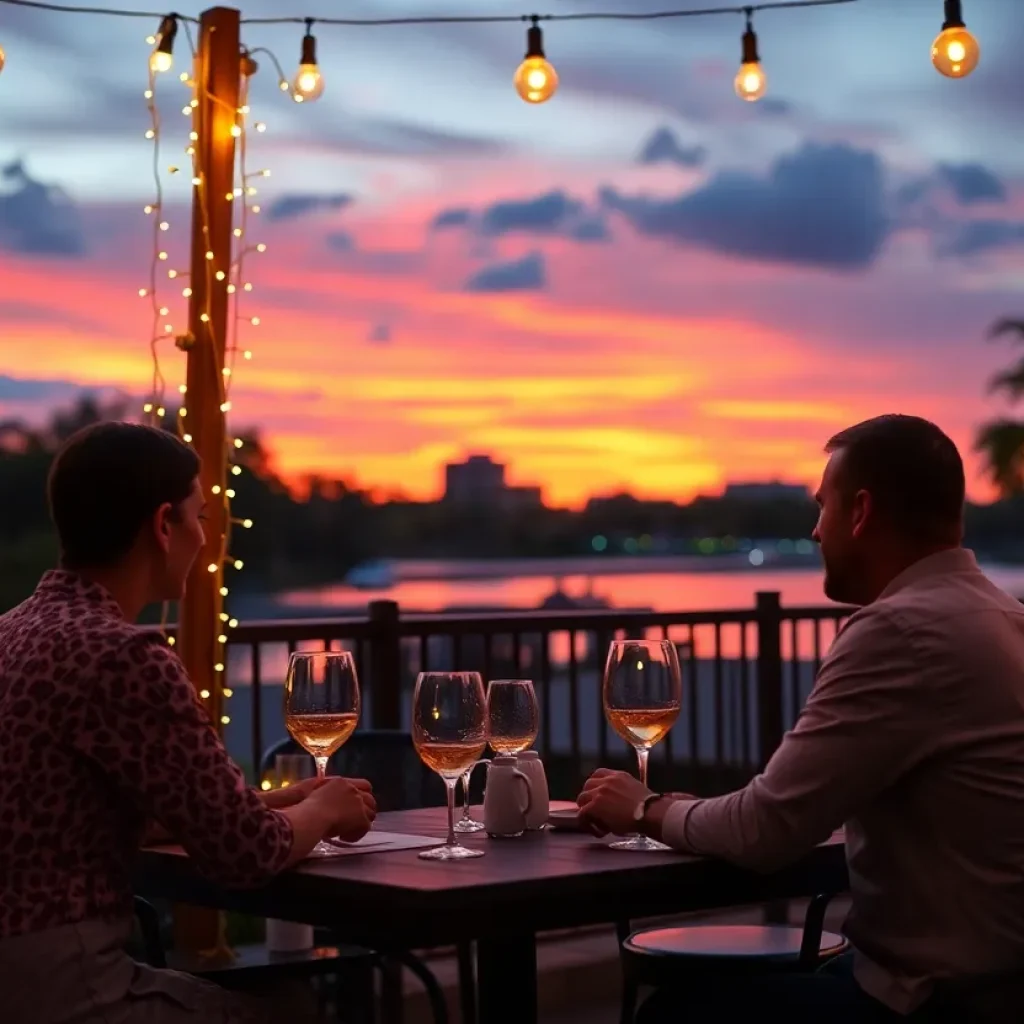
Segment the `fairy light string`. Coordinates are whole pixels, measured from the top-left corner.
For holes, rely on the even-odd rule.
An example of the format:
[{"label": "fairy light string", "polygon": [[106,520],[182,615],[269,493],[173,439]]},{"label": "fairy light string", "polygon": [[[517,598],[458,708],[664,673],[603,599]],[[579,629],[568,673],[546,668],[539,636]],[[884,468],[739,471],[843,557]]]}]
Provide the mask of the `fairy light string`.
[{"label": "fairy light string", "polygon": [[[247,165],[247,133],[249,82],[257,66],[246,50],[240,56],[243,71],[237,109],[232,109],[232,133],[236,141],[236,180],[240,183],[229,196],[210,196],[197,133],[191,119],[204,99],[224,103],[204,83],[183,72],[179,77],[191,93],[181,113],[190,119],[186,155],[190,158],[193,194],[204,240],[210,237],[210,204],[217,201],[235,203],[232,230],[232,250],[227,267],[218,267],[207,249],[205,302],[199,319],[212,325],[212,296],[215,285],[225,286],[228,293],[230,316],[224,348],[226,362],[220,373],[211,374],[218,380],[218,400],[225,417],[231,410],[231,390],[237,353],[250,360],[252,350],[242,346],[241,331],[243,320],[256,327],[261,318],[245,314],[242,304],[254,287],[246,276],[245,259],[250,252],[265,252],[266,244],[249,245],[246,238],[250,215],[259,212],[259,204],[250,201],[257,191],[252,179],[270,174],[265,169],[250,175]],[[177,166],[161,167],[162,124],[157,103],[156,75],[151,65],[145,98],[151,122],[145,136],[153,143],[154,199],[145,208],[145,214],[154,217],[148,285],[138,292],[150,300],[152,311],[150,346],[152,361],[151,389],[143,408],[145,421],[162,426],[171,421],[178,436],[188,444],[193,440],[188,428],[188,397],[186,384],[180,385],[173,417],[168,416],[167,379],[162,365],[161,343],[172,337],[180,350],[188,350],[191,340],[187,332],[177,335],[160,291],[170,258],[165,239],[170,228],[162,173],[178,174]],[[241,571],[244,562],[230,553],[232,527],[252,528],[253,520],[233,515],[234,483],[244,469],[237,458],[244,441],[225,432],[226,455],[222,477],[211,486],[211,497],[223,503],[225,526],[218,543],[216,558],[208,563],[207,570],[216,576],[215,584],[222,599],[230,593],[225,576],[226,570]],[[225,701],[233,695],[226,683],[229,630],[239,624],[222,605],[214,626],[215,645],[214,682]],[[172,266],[166,272],[167,281],[188,281],[189,274]],[[191,57],[195,60],[195,45],[188,20],[182,19]],[[210,358],[215,359],[219,345],[203,346]],[[163,606],[161,627],[167,631],[168,605]],[[186,284],[180,295],[187,300],[192,297],[192,285]],[[206,688],[198,693],[205,702],[215,696]],[[228,725],[231,717],[223,712],[219,724]],[[160,38],[151,36],[146,41],[152,47]],[[266,126],[260,121],[257,130],[264,131]]]}]

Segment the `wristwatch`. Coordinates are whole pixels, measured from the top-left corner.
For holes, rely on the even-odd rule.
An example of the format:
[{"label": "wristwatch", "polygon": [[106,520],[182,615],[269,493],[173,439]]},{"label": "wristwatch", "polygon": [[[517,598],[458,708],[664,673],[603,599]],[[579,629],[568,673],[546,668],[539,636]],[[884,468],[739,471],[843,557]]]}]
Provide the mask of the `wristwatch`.
[{"label": "wristwatch", "polygon": [[663,793],[650,793],[645,799],[636,805],[633,816],[634,821],[638,823],[642,822],[646,816],[647,812],[651,805],[665,796]]}]

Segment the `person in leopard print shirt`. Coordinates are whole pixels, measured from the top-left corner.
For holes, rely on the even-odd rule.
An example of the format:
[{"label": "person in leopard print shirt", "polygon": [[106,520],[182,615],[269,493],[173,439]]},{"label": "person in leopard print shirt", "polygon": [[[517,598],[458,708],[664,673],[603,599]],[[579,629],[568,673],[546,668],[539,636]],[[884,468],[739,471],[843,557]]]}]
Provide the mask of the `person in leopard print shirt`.
[{"label": "person in leopard print shirt", "polygon": [[55,458],[49,482],[50,507],[61,545],[61,568],[45,574],[32,597],[0,618],[0,991],[5,992],[3,1019],[14,1024],[239,1022],[262,1020],[259,1006],[197,979],[136,964],[122,950],[132,922],[132,869],[147,822],[154,821],[187,851],[205,875],[227,886],[258,886],[307,855],[318,840],[335,835],[354,841],[368,831],[376,810],[369,784],[361,780],[313,780],[270,795],[251,790],[219,739],[182,665],[159,632],[132,624],[148,603],[180,598],[186,577],[204,542],[199,462],[194,452],[165,431],[124,423],[104,423],[76,434]]}]

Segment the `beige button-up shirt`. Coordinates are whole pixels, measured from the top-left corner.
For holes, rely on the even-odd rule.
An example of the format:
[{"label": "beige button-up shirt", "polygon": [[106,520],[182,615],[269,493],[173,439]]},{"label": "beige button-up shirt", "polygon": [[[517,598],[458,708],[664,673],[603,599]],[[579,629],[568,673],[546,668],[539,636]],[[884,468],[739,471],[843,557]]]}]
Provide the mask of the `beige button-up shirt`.
[{"label": "beige button-up shirt", "polygon": [[682,851],[720,857],[752,869],[769,870],[799,857],[844,824],[853,906],[844,928],[855,949],[855,974],[864,990],[899,1013],[909,1013],[927,999],[934,980],[1010,969],[1024,964],[1024,607],[982,574],[970,550],[953,549],[923,559],[898,576],[874,603],[857,611],[837,636],[801,715],[763,771],[742,790],[717,798],[681,801],[665,816],[665,840]]}]

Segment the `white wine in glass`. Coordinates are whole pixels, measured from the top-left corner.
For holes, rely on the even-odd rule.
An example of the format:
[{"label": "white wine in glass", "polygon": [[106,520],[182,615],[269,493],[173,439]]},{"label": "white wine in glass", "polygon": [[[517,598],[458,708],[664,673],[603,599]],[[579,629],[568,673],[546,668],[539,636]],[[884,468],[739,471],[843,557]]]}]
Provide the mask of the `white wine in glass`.
[{"label": "white wine in glass", "polygon": [[[350,737],[358,724],[360,709],[360,691],[354,660],[349,652],[299,652],[291,654],[285,685],[284,706],[286,727],[291,736],[315,759],[318,778],[325,778],[328,760]],[[337,853],[330,845],[321,840],[311,852],[311,856],[324,856]]]},{"label": "white wine in glass", "polygon": [[413,698],[412,731],[414,746],[424,764],[441,776],[447,790],[448,832],[445,845],[427,850],[419,854],[420,858],[432,860],[457,860],[482,856],[483,850],[461,846],[455,831],[455,787],[458,780],[478,761],[487,741],[487,717],[483,682],[478,672],[423,672],[417,679]]},{"label": "white wine in glass", "polygon": [[539,728],[539,714],[536,694],[531,680],[515,679],[511,680],[494,680],[489,683],[487,697],[489,744],[497,755],[514,755],[530,748],[537,736]]},{"label": "white wine in glass", "polygon": [[[514,755],[526,750],[533,744],[539,729],[539,713],[535,691],[531,679],[491,680],[487,687],[488,743],[497,755]],[[470,812],[470,783],[473,766],[489,762],[483,759],[470,768],[462,777],[464,797],[462,818],[455,824],[455,832],[462,834],[470,834],[485,829],[484,823],[474,819]]]},{"label": "white wine in glass", "polygon": [[[640,780],[646,787],[649,750],[666,736],[679,716],[681,704],[681,674],[675,645],[669,641],[626,640],[611,642],[606,664],[603,687],[603,703],[607,721],[616,733],[635,749],[638,759]],[[650,851],[670,848],[643,835],[637,834],[611,844],[612,849]]]}]

